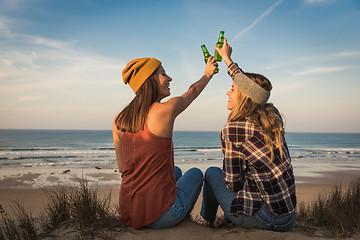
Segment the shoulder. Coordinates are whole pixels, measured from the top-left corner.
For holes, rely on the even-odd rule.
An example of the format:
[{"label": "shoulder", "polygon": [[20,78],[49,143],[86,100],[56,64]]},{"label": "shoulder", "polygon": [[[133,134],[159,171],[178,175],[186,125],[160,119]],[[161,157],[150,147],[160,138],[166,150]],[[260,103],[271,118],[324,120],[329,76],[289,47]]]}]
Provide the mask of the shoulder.
[{"label": "shoulder", "polygon": [[162,103],[156,102],[152,104],[152,105],[149,109],[147,117],[148,121],[149,119],[150,118],[161,119],[168,115],[171,115],[171,105],[166,102]]},{"label": "shoulder", "polygon": [[155,135],[162,137],[171,137],[172,135],[173,127],[175,118],[172,112],[167,103],[161,103],[155,102],[151,107],[147,115],[145,123],[150,132],[154,134]]},{"label": "shoulder", "polygon": [[149,111],[149,115],[157,116],[161,118],[167,117],[171,117],[175,118],[178,114],[179,111],[178,108],[182,103],[183,102],[183,98],[181,97],[174,97],[164,102],[156,102],[150,107]]},{"label": "shoulder", "polygon": [[259,128],[255,126],[256,125],[248,120],[249,119],[243,118],[245,119],[241,119],[229,122],[222,128],[221,135],[222,140],[225,140],[237,143],[241,142],[245,142],[249,139],[251,138],[259,132]]}]

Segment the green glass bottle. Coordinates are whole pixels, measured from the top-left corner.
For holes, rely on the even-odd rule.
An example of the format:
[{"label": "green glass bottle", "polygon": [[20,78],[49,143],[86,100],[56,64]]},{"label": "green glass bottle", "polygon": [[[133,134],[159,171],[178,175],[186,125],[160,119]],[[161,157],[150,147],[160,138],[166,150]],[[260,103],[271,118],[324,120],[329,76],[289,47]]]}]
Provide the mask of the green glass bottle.
[{"label": "green glass bottle", "polygon": [[[216,47],[221,48],[222,48],[224,41],[224,31],[220,31],[220,33],[218,41],[216,44]],[[216,61],[222,61],[222,58],[216,50],[215,53],[214,57]]]},{"label": "green glass bottle", "polygon": [[[205,63],[207,63],[210,56],[211,56],[208,51],[204,43],[202,46],[201,44],[202,53],[203,51],[204,59]],[[214,74],[218,73],[218,72],[217,68],[214,73]]]}]

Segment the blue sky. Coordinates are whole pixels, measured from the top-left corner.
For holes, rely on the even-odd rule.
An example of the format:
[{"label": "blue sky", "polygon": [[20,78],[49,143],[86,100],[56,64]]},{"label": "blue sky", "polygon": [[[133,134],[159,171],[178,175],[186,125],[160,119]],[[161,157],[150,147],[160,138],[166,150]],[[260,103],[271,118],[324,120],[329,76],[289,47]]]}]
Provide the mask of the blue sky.
[{"label": "blue sky", "polygon": [[[356,0],[220,0],[115,1],[85,0],[0,0],[0,128],[41,129],[110,129],[114,116],[130,102],[134,95],[131,89],[122,83],[121,71],[130,60],[141,57],[155,57],[162,61],[165,70],[173,79],[171,86],[172,96],[181,95],[191,84],[202,76],[205,67],[200,45],[205,43],[212,54],[220,29],[224,31],[233,48],[233,58],[245,71],[261,73],[269,78],[273,85],[271,100],[285,117],[287,131],[306,132],[360,132],[360,31],[360,2]],[[215,75],[200,97],[176,120],[175,130],[219,131],[226,122],[228,113],[226,93],[231,85],[231,79],[227,76],[225,63],[220,63],[220,73]]]}]

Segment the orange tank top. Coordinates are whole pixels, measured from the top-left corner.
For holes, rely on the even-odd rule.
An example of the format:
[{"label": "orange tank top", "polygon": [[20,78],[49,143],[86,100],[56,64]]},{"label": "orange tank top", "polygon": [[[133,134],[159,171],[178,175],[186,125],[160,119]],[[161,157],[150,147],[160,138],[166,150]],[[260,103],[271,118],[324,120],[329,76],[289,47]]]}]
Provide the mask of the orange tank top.
[{"label": "orange tank top", "polygon": [[155,221],[167,211],[173,203],[176,197],[176,186],[174,166],[174,161],[173,142],[171,137],[167,138],[154,135],[149,130],[145,122],[144,129],[137,133],[129,133],[125,132],[122,137],[122,150],[123,168],[119,199],[120,218],[123,223],[136,229],[147,225]]}]

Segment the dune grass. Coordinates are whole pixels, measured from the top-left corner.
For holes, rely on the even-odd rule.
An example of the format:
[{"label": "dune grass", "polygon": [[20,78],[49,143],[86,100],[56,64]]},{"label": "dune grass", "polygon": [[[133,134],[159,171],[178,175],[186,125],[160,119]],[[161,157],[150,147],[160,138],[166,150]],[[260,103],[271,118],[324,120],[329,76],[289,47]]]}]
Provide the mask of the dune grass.
[{"label": "dune grass", "polygon": [[13,207],[10,216],[0,205],[0,240],[4,239],[15,240],[32,240],[41,239],[47,236],[51,236],[53,231],[66,225],[65,227],[74,226],[79,233],[78,238],[83,240],[86,235],[92,238],[96,235],[101,235],[101,239],[108,239],[103,230],[105,230],[123,226],[120,222],[118,211],[116,206],[111,206],[111,192],[106,196],[100,198],[97,189],[96,185],[89,185],[88,179],[80,178],[76,186],[55,186],[47,189],[43,189],[47,197],[47,202],[45,206],[45,210],[41,213],[39,218],[33,218],[31,213],[26,212],[22,205],[18,202],[13,202]]},{"label": "dune grass", "polygon": [[297,218],[300,225],[306,229],[317,229],[322,231],[326,237],[350,237],[360,232],[360,177],[345,186],[338,184],[334,185],[327,193],[320,193],[317,198],[317,199],[307,204],[303,203],[299,205],[297,212]]},{"label": "dune grass", "polygon": [[0,226],[0,239],[18,240],[29,239],[35,240],[39,239],[37,232],[37,229],[35,224],[35,220],[32,216],[31,213],[27,212],[21,204],[17,202],[13,202],[12,207],[13,212],[14,216],[9,215],[3,208],[0,204],[0,217],[1,221]]},{"label": "dune grass", "polygon": [[75,224],[76,228],[82,232],[89,227],[103,227],[111,225],[118,217],[116,211],[112,209],[111,202],[111,193],[100,199],[98,196],[97,187],[89,186],[89,182],[83,178],[79,180],[79,185],[73,187],[65,186],[60,186],[50,189],[46,189],[44,190],[48,198],[48,203],[45,210],[45,216],[42,217],[42,225],[44,232],[51,232],[61,224],[66,221],[70,221]]},{"label": "dune grass", "polygon": [[[31,213],[27,212],[19,202],[13,202],[10,215],[0,206],[0,240],[6,239],[11,240],[34,240],[46,238],[54,239],[52,234],[56,229],[65,228],[74,228],[77,232],[75,239],[92,239],[95,237],[102,239],[114,239],[115,232],[123,231],[126,227],[121,224],[116,206],[111,206],[111,192],[107,196],[99,197],[96,185],[90,185],[86,179],[80,178],[76,186],[55,186],[51,188],[43,189],[47,197],[47,202],[44,210],[39,218],[34,218]],[[326,237],[350,237],[360,232],[360,177],[346,186],[339,185],[334,185],[329,192],[320,194],[316,200],[307,204],[303,203],[298,205],[297,212],[297,221],[301,229],[305,231],[322,231]]]}]

